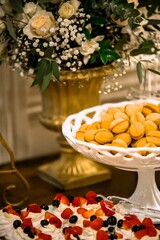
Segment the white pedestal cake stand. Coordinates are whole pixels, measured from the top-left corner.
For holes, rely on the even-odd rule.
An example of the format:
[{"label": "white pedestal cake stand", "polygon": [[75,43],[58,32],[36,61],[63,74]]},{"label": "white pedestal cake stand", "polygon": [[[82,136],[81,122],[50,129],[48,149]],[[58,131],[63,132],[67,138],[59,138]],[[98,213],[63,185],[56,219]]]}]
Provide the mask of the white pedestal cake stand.
[{"label": "white pedestal cake stand", "polygon": [[[130,104],[140,103],[144,101],[147,102],[160,103],[155,100],[137,100],[135,101],[127,101],[118,103],[110,104],[104,104],[100,106],[96,106],[82,111],[76,114],[69,116],[64,123],[62,129],[64,135],[67,140],[72,147],[79,152],[85,156],[98,162],[108,165],[114,166],[114,167],[128,171],[136,171],[138,174],[138,180],[136,188],[129,200],[138,203],[140,207],[149,208],[157,210],[160,210],[160,192],[156,184],[155,177],[155,172],[160,169],[160,147],[150,148],[146,147],[138,148],[123,148],[111,146],[96,145],[96,144],[84,142],[76,139],[75,135],[82,123],[91,123],[100,120],[100,115],[102,111],[106,111],[110,107],[121,107],[129,103]],[[148,155],[142,156],[139,152],[142,151],[147,151]]]}]

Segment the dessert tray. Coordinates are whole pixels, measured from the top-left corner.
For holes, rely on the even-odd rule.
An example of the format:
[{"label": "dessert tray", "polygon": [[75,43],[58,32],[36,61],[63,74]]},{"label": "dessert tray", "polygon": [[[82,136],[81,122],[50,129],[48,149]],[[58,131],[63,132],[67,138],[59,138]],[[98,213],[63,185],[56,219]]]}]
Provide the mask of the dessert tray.
[{"label": "dessert tray", "polygon": [[[160,193],[155,180],[155,171],[160,170],[160,147],[130,147],[126,148],[113,146],[109,146],[99,145],[92,143],[82,141],[75,138],[77,132],[80,127],[83,123],[90,124],[96,121],[100,121],[100,116],[102,112],[107,110],[110,107],[122,107],[128,104],[137,104],[145,102],[149,102],[155,104],[159,104],[160,101],[151,99],[147,100],[143,100],[127,101],[116,103],[109,103],[101,105],[86,109],[78,113],[68,116],[64,123],[62,127],[62,131],[69,144],[77,151],[89,158],[102,164],[114,166],[114,167],[128,171],[136,171],[138,174],[138,180],[136,188],[129,201],[139,204],[139,207],[152,210],[160,210]],[[148,154],[144,156],[140,152],[145,150]]]}]

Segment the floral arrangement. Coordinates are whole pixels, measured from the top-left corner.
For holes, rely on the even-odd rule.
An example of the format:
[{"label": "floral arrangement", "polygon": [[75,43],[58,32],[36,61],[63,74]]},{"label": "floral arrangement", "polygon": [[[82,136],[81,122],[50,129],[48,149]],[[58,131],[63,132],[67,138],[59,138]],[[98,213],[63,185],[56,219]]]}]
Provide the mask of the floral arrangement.
[{"label": "floral arrangement", "polygon": [[[74,71],[110,64],[120,59],[125,60],[143,54],[159,54],[160,47],[159,28],[160,21],[157,17],[159,14],[159,1],[147,0],[67,0],[0,0],[0,61],[6,59],[13,69],[17,69],[21,75],[36,75],[32,85],[42,82],[42,92],[46,89],[51,79],[55,78],[59,80],[61,70],[69,70]],[[142,79],[143,64],[143,60],[137,60],[138,77]],[[149,70],[159,74],[157,71],[150,69]]]}]

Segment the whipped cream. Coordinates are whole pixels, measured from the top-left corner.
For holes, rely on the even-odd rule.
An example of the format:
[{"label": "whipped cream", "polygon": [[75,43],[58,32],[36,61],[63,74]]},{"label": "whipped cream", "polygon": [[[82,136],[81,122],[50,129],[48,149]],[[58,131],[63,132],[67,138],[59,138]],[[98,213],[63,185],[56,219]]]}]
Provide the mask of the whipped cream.
[{"label": "whipped cream", "polygon": [[[78,239],[85,240],[97,240],[97,232],[100,231],[89,226],[84,226],[84,220],[89,222],[91,221],[89,217],[84,217],[83,214],[77,212],[78,209],[85,209],[86,211],[93,210],[95,214],[98,209],[102,210],[100,202],[93,204],[88,204],[88,201],[80,206],[73,206],[71,202],[69,206],[61,202],[61,199],[58,207],[56,206],[49,205],[47,210],[41,209],[37,208],[38,210],[33,211],[29,211],[28,208],[21,210],[21,213],[15,215],[12,211],[4,209],[0,210],[0,237],[4,237],[7,240],[23,240],[21,239],[27,240],[36,239],[40,238],[44,240],[46,239],[61,240],[66,240],[66,235],[64,234],[65,228],[67,229],[76,226],[80,227],[82,229],[82,233],[78,234],[79,238],[77,238],[77,234],[70,232],[70,239],[76,240]],[[111,224],[107,226],[101,226],[100,230],[104,230],[104,232],[108,232],[108,235],[110,235],[109,231],[109,227],[113,227],[113,233],[117,233],[117,239],[126,240],[158,240],[160,233],[156,228],[156,236],[150,236],[146,235],[141,238],[136,238],[135,233],[131,228],[127,229],[123,227],[119,227],[116,222],[116,224]],[[78,220],[71,222],[68,220],[70,218],[64,219],[61,214],[67,207],[73,212],[72,215],[76,216]],[[50,222],[48,217],[46,218],[46,212],[48,216],[48,214],[52,214],[60,221],[61,225],[57,227],[52,221]],[[29,226],[27,224],[26,227],[24,221],[29,221],[27,220],[30,219],[32,226],[32,232],[35,233],[30,236],[25,228]],[[115,212],[113,216],[116,217],[116,221],[120,220],[125,219],[125,216]],[[109,218],[103,211],[102,212],[98,217],[105,221]],[[14,221],[19,220],[22,225],[14,227]],[[43,219],[48,221],[46,225],[41,223]],[[49,238],[45,238],[45,235],[49,236]],[[38,234],[44,234],[43,237]],[[24,216],[25,212],[27,214]]]}]

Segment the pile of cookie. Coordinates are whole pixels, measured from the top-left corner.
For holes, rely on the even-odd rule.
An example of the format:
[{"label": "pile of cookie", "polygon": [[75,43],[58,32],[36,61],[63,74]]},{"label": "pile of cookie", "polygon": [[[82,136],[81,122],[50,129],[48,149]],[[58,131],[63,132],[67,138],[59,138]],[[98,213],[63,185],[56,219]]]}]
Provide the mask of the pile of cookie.
[{"label": "pile of cookie", "polygon": [[[110,107],[105,111],[101,112],[100,119],[99,121],[96,121],[90,124],[84,123],[81,125],[76,134],[76,139],[87,142],[101,145],[110,146],[114,146],[126,148],[131,147],[160,147],[160,103],[156,104],[147,102],[143,103],[128,103],[122,107]],[[145,152],[141,153],[145,155]]]}]

